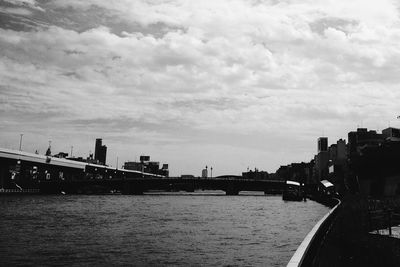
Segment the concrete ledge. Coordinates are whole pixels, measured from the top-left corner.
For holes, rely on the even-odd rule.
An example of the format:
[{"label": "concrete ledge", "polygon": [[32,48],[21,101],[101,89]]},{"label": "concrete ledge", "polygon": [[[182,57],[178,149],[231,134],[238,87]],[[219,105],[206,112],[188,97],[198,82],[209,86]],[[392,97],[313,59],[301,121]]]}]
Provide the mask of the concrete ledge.
[{"label": "concrete ledge", "polygon": [[319,221],[317,223],[307,235],[299,246],[296,251],[287,265],[287,267],[297,267],[301,266],[302,263],[307,252],[308,252],[309,248],[322,224],[327,220],[334,211],[340,204],[341,203],[339,199],[339,203],[334,207]]}]

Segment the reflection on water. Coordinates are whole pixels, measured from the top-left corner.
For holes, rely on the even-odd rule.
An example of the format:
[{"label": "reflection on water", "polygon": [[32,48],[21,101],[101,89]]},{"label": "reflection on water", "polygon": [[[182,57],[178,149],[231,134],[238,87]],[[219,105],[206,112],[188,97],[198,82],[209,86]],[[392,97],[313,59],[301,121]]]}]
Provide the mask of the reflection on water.
[{"label": "reflection on water", "polygon": [[238,266],[281,266],[286,264],[304,237],[317,221],[327,212],[328,208],[311,201],[303,202],[283,202],[279,196],[247,195],[234,196],[212,195],[202,192],[189,194],[172,194],[157,193],[140,196],[108,195],[13,196],[0,196],[0,257],[0,265],[66,265],[85,266],[89,265],[186,266],[219,266],[223,265]]}]

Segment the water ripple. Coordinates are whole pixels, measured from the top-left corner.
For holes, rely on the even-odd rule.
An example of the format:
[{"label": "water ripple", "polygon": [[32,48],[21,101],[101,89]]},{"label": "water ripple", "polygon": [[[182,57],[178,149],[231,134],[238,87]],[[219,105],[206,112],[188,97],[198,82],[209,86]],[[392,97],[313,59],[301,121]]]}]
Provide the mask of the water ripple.
[{"label": "water ripple", "polygon": [[10,196],[0,198],[0,232],[0,266],[15,265],[94,266],[125,265],[144,266],[284,266],[304,237],[317,221],[327,212],[327,208],[313,202],[283,202],[280,197],[268,196],[240,196],[208,195],[203,191],[200,195],[193,194],[173,195],[164,194],[137,196],[109,195],[93,196]]}]

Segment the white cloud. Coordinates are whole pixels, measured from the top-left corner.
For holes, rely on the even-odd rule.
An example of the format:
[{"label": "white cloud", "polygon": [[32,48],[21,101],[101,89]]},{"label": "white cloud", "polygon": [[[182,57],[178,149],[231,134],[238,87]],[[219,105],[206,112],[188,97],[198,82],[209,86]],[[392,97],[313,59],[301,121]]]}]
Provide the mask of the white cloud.
[{"label": "white cloud", "polygon": [[[246,153],[252,148],[253,153],[287,155],[287,162],[263,162],[259,160],[259,168],[273,169],[279,165],[295,160],[309,160],[303,155],[313,156],[315,139],[323,132],[339,138],[361,121],[375,128],[382,120],[378,114],[385,118],[395,116],[399,95],[396,85],[398,81],[400,27],[397,8],[392,2],[356,1],[350,4],[343,1],[283,1],[279,3],[238,1],[116,1],[56,1],[45,3],[32,1],[26,2],[51,14],[53,8],[73,8],[69,11],[96,12],[95,5],[107,19],[89,22],[98,26],[82,31],[75,30],[68,22],[64,27],[57,18],[57,26],[43,27],[29,32],[0,29],[0,74],[1,110],[4,114],[7,134],[20,129],[11,121],[16,120],[32,133],[45,135],[45,131],[51,131],[55,137],[68,133],[78,142],[78,130],[93,138],[99,135],[114,141],[113,145],[121,147],[118,140],[139,140],[132,149],[148,147],[149,151],[157,153],[157,148],[166,147],[174,151],[184,143],[187,150],[198,150],[201,145],[214,140],[216,152],[223,159],[221,147],[228,146]],[[275,140],[286,142],[288,147],[282,149]],[[161,156],[175,158],[168,151],[164,151]],[[49,16],[46,21],[51,25],[53,17]],[[305,140],[311,144],[308,149],[304,145]],[[43,126],[54,124],[53,130]],[[192,160],[205,161],[200,156]],[[44,131],[37,130],[40,124]]]}]

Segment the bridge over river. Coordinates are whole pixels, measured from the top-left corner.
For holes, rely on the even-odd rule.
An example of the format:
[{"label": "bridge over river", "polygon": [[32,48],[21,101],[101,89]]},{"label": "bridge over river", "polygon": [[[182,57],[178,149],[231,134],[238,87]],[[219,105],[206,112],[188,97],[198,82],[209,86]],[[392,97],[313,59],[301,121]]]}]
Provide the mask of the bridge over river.
[{"label": "bridge over river", "polygon": [[229,175],[212,178],[192,178],[170,177],[138,171],[112,168],[112,167],[81,162],[41,155],[31,153],[0,148],[0,190],[5,191],[24,191],[29,192],[30,189],[38,189],[43,193],[96,193],[119,192],[126,194],[142,194],[147,191],[152,190],[177,191],[182,190],[190,192],[197,190],[220,190],[225,191],[227,195],[237,195],[241,191],[261,191],[265,193],[281,193],[284,186],[284,181],[268,180],[262,180],[244,179],[240,176]]},{"label": "bridge over river", "polygon": [[227,195],[238,195],[240,191],[261,191],[267,194],[274,194],[281,193],[284,187],[283,181],[267,180],[256,180],[232,178],[180,178],[171,178],[145,178],[123,179],[103,179],[81,180],[61,181],[63,180],[43,181],[40,182],[40,191],[44,193],[57,193],[61,192],[70,193],[85,193],[118,191],[124,194],[142,194],[147,191],[155,190],[166,191],[182,191],[193,192],[196,190],[220,190],[225,191]]}]

